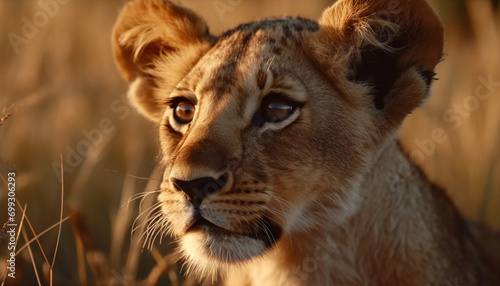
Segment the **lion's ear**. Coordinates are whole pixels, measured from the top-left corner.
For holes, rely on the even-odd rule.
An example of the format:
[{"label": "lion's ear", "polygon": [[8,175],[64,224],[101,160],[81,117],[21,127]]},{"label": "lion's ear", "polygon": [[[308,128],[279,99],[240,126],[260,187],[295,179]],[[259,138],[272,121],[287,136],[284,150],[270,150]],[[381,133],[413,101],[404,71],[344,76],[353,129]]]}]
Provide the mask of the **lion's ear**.
[{"label": "lion's ear", "polygon": [[114,28],[112,38],[112,44],[116,62],[122,76],[130,83],[129,94],[132,101],[144,115],[157,122],[161,119],[165,109],[165,99],[177,84],[197,62],[210,45],[211,41],[205,21],[192,11],[164,0],[137,0],[126,5],[122,11]]},{"label": "lion's ear", "polygon": [[320,29],[311,39],[310,47],[317,61],[327,72],[330,78],[336,79],[343,90],[347,93],[357,90],[368,88],[373,104],[377,109],[382,110],[387,118],[399,122],[409,113],[421,103],[428,93],[428,89],[434,75],[434,68],[443,56],[443,30],[439,19],[433,10],[425,0],[341,0],[324,11],[319,21]]}]

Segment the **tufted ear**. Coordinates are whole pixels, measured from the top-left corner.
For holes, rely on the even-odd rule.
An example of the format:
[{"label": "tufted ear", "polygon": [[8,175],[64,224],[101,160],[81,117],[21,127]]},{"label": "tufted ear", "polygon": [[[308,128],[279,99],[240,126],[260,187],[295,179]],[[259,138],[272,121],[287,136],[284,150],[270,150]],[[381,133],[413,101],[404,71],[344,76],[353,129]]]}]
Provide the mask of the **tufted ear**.
[{"label": "tufted ear", "polygon": [[164,0],[136,0],[126,5],[122,11],[114,28],[112,38],[112,44],[116,62],[122,76],[130,83],[129,96],[136,107],[149,118],[157,122],[161,119],[166,106],[165,99],[177,84],[197,62],[202,55],[211,45],[211,37],[208,32],[208,28],[204,20],[192,11]]},{"label": "tufted ear", "polygon": [[309,45],[317,62],[347,97],[361,92],[369,93],[372,105],[378,110],[382,110],[385,118],[395,123],[400,123],[406,115],[419,105],[428,94],[428,90],[434,76],[434,68],[441,58],[443,49],[443,30],[440,21],[435,13],[425,0],[341,0],[324,11],[319,21],[320,29],[309,41]]}]

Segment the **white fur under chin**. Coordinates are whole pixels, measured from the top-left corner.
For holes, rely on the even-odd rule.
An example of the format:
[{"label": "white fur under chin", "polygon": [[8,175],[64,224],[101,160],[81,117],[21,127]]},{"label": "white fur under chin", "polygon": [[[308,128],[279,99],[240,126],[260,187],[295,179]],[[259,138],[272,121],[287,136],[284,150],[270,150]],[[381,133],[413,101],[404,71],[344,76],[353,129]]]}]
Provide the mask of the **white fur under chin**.
[{"label": "white fur under chin", "polygon": [[198,230],[187,233],[180,239],[180,250],[185,262],[188,274],[193,274],[198,277],[212,277],[213,280],[219,275],[225,276],[225,274],[237,269],[246,262],[250,261],[266,252],[267,248],[263,242],[246,236],[217,235],[216,237],[206,234],[205,231]]}]

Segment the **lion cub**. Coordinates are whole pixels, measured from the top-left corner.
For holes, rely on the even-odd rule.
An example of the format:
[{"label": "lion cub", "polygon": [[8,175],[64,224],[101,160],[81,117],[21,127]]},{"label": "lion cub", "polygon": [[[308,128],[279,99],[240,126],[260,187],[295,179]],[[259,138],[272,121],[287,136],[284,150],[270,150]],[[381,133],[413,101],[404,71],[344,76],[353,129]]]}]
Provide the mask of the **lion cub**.
[{"label": "lion cub", "polygon": [[318,22],[299,18],[268,19],[241,25],[219,36],[210,35],[206,22],[191,10],[163,0],[137,0],[126,5],[115,26],[112,39],[115,58],[121,74],[130,84],[129,96],[139,111],[157,124],[165,169],[158,206],[162,218],[149,225],[148,234],[168,233],[176,237],[189,273],[204,278],[219,278],[227,285],[499,285],[494,271],[485,263],[464,221],[443,191],[429,182],[397,144],[396,134],[405,117],[421,104],[428,95],[435,67],[443,55],[443,30],[438,18],[425,0],[341,0],[325,10]]}]

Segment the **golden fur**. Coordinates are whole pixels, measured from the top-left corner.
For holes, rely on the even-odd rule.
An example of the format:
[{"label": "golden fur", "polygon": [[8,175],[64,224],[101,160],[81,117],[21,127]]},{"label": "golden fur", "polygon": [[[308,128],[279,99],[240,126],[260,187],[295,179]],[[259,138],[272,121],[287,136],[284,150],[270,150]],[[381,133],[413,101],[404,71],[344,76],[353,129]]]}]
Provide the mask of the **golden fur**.
[{"label": "golden fur", "polygon": [[176,237],[189,274],[221,280],[227,285],[497,285],[492,258],[484,258],[463,220],[443,191],[429,182],[418,168],[413,165],[397,143],[396,134],[404,118],[425,100],[443,49],[443,30],[438,18],[425,0],[341,0],[325,10],[318,22],[297,18],[269,19],[242,25],[217,37],[210,34],[205,22],[192,11],[164,0],[138,0],[127,4],[121,13],[113,33],[113,47],[119,70],[130,85],[129,96],[143,114],[158,124],[165,171],[157,207],[160,214],[147,230],[149,238],[166,232]]}]

